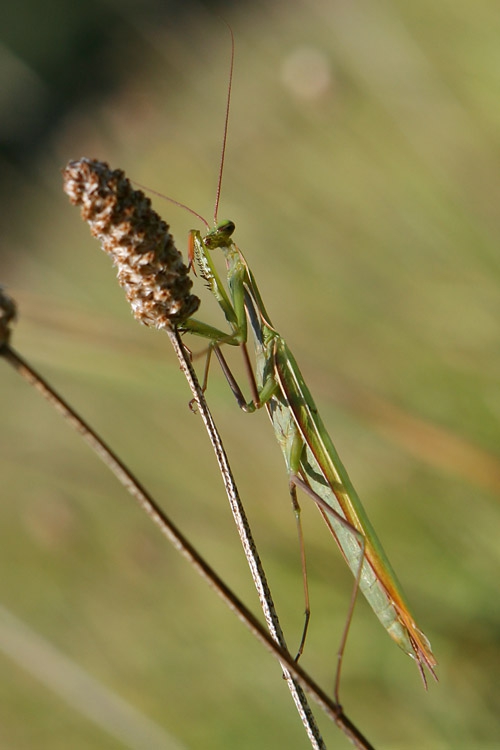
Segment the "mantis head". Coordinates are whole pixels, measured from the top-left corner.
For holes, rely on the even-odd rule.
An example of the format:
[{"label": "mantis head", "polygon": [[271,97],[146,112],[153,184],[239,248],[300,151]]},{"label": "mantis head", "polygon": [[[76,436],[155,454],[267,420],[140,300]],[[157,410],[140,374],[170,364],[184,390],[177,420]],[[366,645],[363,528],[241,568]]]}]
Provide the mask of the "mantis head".
[{"label": "mantis head", "polygon": [[214,229],[210,230],[204,238],[203,241],[206,247],[210,249],[229,247],[232,243],[231,236],[235,229],[235,224],[229,220],[225,220],[217,224],[217,225]]}]

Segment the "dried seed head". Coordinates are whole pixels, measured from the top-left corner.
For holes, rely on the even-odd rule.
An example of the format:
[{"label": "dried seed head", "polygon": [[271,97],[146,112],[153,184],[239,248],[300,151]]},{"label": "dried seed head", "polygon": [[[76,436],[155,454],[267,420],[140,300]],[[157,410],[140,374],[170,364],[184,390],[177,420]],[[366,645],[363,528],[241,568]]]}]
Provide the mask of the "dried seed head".
[{"label": "dried seed head", "polygon": [[10,324],[17,318],[17,309],[14,300],[6,294],[2,287],[0,285],[0,347],[8,343],[10,338],[11,328]]},{"label": "dried seed head", "polygon": [[69,163],[64,171],[64,189],[73,204],[81,206],[81,215],[89,224],[93,235],[99,239],[103,248],[112,258],[118,269],[118,279],[132,307],[134,316],[145,325],[163,328],[182,323],[198,309],[200,302],[196,296],[190,294],[192,282],[167,225],[152,208],[150,200],[140,190],[134,190],[122,170],[110,170],[106,163],[83,158]]}]

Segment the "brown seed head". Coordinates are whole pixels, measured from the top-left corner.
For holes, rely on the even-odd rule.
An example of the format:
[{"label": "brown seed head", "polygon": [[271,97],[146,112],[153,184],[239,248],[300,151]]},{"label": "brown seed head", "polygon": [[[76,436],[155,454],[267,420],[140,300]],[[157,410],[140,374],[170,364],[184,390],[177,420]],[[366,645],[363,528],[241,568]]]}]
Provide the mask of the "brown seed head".
[{"label": "brown seed head", "polygon": [[170,327],[183,322],[199,308],[200,300],[190,293],[192,282],[167,225],[152,208],[150,200],[139,190],[134,190],[122,170],[111,170],[105,162],[83,158],[69,163],[63,172],[64,178],[64,189],[73,204],[81,206],[81,215],[89,224],[93,235],[99,239],[103,248],[112,258],[116,266],[119,283],[124,288],[135,317],[144,324],[160,328]]}]

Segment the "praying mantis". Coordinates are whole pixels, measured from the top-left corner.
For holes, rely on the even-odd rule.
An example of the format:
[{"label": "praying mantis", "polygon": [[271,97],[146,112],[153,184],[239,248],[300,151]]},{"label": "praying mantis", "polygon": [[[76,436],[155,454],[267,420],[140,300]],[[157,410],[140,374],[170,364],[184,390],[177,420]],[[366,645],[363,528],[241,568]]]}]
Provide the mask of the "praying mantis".
[{"label": "praying mantis", "polygon": [[[226,332],[193,318],[188,319],[178,326],[179,331],[201,336],[210,342],[207,359],[206,376],[211,352],[215,353],[240,407],[247,412],[253,412],[262,407],[266,408],[285,459],[293,505],[298,516],[297,487],[313,499],[337,543],[344,558],[355,577],[354,593],[339,652],[335,692],[338,693],[341,660],[358,587],[388,633],[404,652],[414,659],[426,685],[425,666],[435,678],[434,668],[437,664],[428,639],[417,626],[399,582],[326,429],[298,366],[287,344],[272,323],[247,260],[232,239],[235,226],[230,220],[218,223],[217,218],[227,133],[234,53],[233,41],[222,154],[212,230],[202,217],[188,209],[205,223],[208,231],[204,236],[197,230],[191,230],[189,237],[190,266],[194,266],[217,301],[231,330]],[[252,399],[247,403],[220,350],[223,345],[240,346],[249,378]],[[213,261],[212,252],[221,250],[225,258],[227,278],[225,287]],[[255,364],[255,374],[247,348],[249,331],[252,335]],[[307,585],[306,590],[306,619],[299,655],[303,648],[308,621]]]},{"label": "praying mantis", "polygon": [[[402,649],[415,660],[425,684],[425,665],[434,676],[435,659],[426,636],[417,627],[401,587],[325,427],[297,364],[285,341],[271,323],[253,275],[241,251],[231,239],[235,226],[230,220],[219,224],[204,236],[195,229],[190,234],[191,251],[198,266],[199,272],[219,304],[231,328],[230,334],[191,318],[181,324],[180,329],[209,339],[241,408],[249,413],[265,405],[284,456],[294,505],[296,488],[300,488],[314,500],[354,575],[364,596],[389,634]],[[255,378],[251,377],[252,402],[246,403],[220,351],[221,344],[240,346],[249,372],[251,368],[247,347],[248,327],[253,333],[256,368]],[[225,290],[209,251],[221,249],[226,260],[229,295]]]}]

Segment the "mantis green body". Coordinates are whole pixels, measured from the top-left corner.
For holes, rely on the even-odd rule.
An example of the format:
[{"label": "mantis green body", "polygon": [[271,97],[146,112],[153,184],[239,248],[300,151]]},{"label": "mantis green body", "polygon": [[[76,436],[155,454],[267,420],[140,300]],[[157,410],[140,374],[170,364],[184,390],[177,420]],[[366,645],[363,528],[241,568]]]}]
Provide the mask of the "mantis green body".
[{"label": "mantis green body", "polygon": [[[228,221],[221,223],[204,237],[195,229],[190,234],[190,257],[196,261],[200,274],[222,309],[232,332],[227,333],[191,318],[178,328],[182,331],[188,331],[210,340],[241,407],[248,412],[265,405],[286,462],[292,497],[298,485],[312,497],[335,539],[348,565],[359,582],[359,587],[378,618],[395,642],[416,662],[425,684],[424,665],[434,674],[433,668],[436,664],[429,641],[416,625],[400,585],[324,425],[297,364],[285,341],[271,323],[252,273],[243,255],[231,238],[235,225]],[[253,401],[247,405],[228,369],[218,347],[223,344],[241,346],[247,365],[251,367],[246,348],[249,325],[253,334],[256,368],[252,391]],[[212,261],[211,250],[222,249],[226,260],[228,292],[224,286]]]}]

